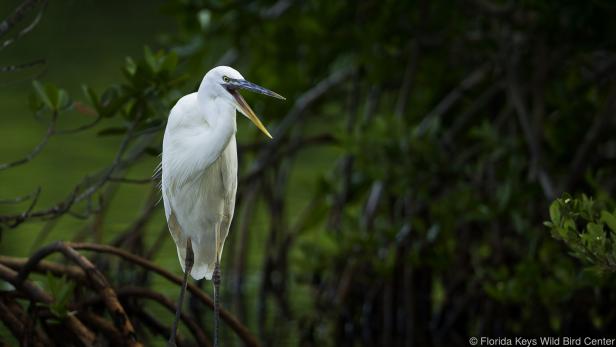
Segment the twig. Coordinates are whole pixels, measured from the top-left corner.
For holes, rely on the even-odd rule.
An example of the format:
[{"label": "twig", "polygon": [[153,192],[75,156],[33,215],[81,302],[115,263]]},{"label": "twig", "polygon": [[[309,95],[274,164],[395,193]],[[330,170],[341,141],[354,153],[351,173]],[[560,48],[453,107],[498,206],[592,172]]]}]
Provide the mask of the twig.
[{"label": "twig", "polygon": [[1,22],[0,23],[0,37],[4,36],[7,33],[18,23],[23,20],[24,16],[36,6],[39,2],[45,0],[26,0],[20,5],[15,9],[15,11]]},{"label": "twig", "polygon": [[76,197],[76,201],[80,201],[97,191],[101,186],[105,184],[112,175],[121,162],[124,154],[132,138],[134,132],[141,117],[141,112],[138,112],[138,114],[133,121],[125,134],[114,159],[112,163],[108,169],[104,173],[101,179],[100,179],[82,193]]},{"label": "twig", "polygon": [[[123,155],[127,148],[131,133],[130,128],[125,136],[113,162],[109,167],[105,168],[97,179],[91,184],[92,178],[88,176],[70,192],[68,196],[50,208],[30,212],[27,219],[52,219],[67,213],[73,205],[82,201],[98,191],[109,179],[113,173],[119,171],[136,160],[143,152],[149,142],[149,138],[142,141],[131,149],[124,160],[122,159]],[[20,224],[26,220],[22,212],[21,214],[5,215],[0,215],[0,224],[5,224],[12,228]],[[82,186],[87,184],[87,188],[83,189]],[[131,128],[134,128],[135,122]]]},{"label": "twig", "polygon": [[[30,281],[18,279],[18,273],[5,266],[0,264],[0,277],[10,283],[19,290],[26,294],[28,298],[41,302],[48,305],[52,303],[53,299],[52,297]],[[88,346],[94,345],[96,341],[96,335],[91,331],[78,319],[72,315],[69,315],[64,318],[65,322],[74,334],[79,338],[81,342]]]},{"label": "twig", "polygon": [[156,187],[152,187],[143,209],[137,219],[123,232],[110,243],[116,247],[123,246],[127,246],[127,248],[132,249],[132,244],[139,240],[143,233],[143,231],[154,213],[160,205],[158,204],[160,192]]},{"label": "twig", "polygon": [[574,156],[569,168],[567,177],[565,179],[561,187],[561,192],[570,189],[571,185],[581,176],[588,163],[587,158],[590,151],[593,150],[595,145],[599,138],[601,133],[606,130],[605,124],[614,114],[616,110],[616,85],[613,85],[610,90],[607,96],[605,105],[599,114],[595,116],[592,124],[586,133]]},{"label": "twig", "polygon": [[141,179],[134,179],[118,177],[110,177],[109,182],[129,183],[130,184],[147,184],[155,182],[155,180],[154,179],[150,177]]},{"label": "twig", "polygon": [[103,118],[101,115],[97,115],[97,118],[90,122],[80,126],[74,128],[68,129],[56,130],[56,134],[60,135],[71,134],[83,131],[91,128],[98,124]]},{"label": "twig", "polygon": [[154,256],[159,250],[167,239],[168,237],[169,231],[167,225],[163,225],[161,228],[157,237],[150,247],[148,251],[145,253],[144,258],[148,259],[152,259]]},{"label": "twig", "polygon": [[[86,276],[84,272],[80,267],[58,264],[53,262],[42,260],[31,270],[41,273],[45,273],[49,272],[57,276],[61,276],[66,275],[71,278],[81,282],[86,281]],[[22,258],[0,255],[0,263],[17,271],[22,269],[28,261],[28,258]]]},{"label": "twig", "polygon": [[41,9],[31,23],[19,32],[15,37],[5,40],[0,46],[0,50],[2,50],[30,32],[36,27],[42,17],[47,5],[47,0],[43,0],[43,4]]},{"label": "twig", "polygon": [[283,14],[290,8],[294,1],[288,0],[279,0],[270,7],[261,10],[260,14],[261,18],[269,20],[275,19],[279,17]]},{"label": "twig", "polygon": [[0,199],[0,204],[16,204],[30,199],[39,195],[40,193],[40,187],[38,187],[35,191],[26,195],[20,196],[10,199]]},{"label": "twig", "polygon": [[[129,286],[117,290],[117,295],[122,298],[127,299],[131,298],[138,299],[148,299],[158,303],[173,313],[177,312],[175,303],[163,295],[146,288]],[[184,322],[195,338],[199,346],[211,346],[211,344],[205,333],[193,319],[184,313],[181,313],[181,320]],[[83,303],[79,306],[88,306],[92,304],[96,301],[103,301],[102,296],[97,298]]]},{"label": "twig", "polygon": [[355,69],[348,68],[339,70],[335,72],[326,78],[297,98],[293,106],[274,131],[273,138],[261,152],[247,175],[252,175],[256,172],[263,170],[268,164],[275,151],[280,147],[280,143],[284,140],[286,134],[297,122],[299,118],[311,105],[322,97],[334,87],[341,83],[351,76]]},{"label": "twig", "polygon": [[[147,327],[150,331],[156,335],[160,335],[166,340],[168,340],[170,335],[170,331],[166,325],[161,322],[155,317],[147,312],[139,305],[131,302],[127,302],[127,308],[133,316],[137,317],[141,323]],[[178,347],[186,346],[184,339],[180,336],[176,336],[176,342]]]},{"label": "twig", "polygon": [[416,75],[419,57],[419,45],[415,39],[410,44],[410,51],[407,64],[405,70],[403,80],[396,103],[394,114],[399,118],[400,118],[405,114],[408,101],[413,85],[414,80]]},{"label": "twig", "polygon": [[509,71],[507,87],[509,97],[518,117],[519,122],[531,156],[531,168],[530,166],[531,176],[537,177],[542,188],[546,199],[550,202],[555,196],[554,185],[552,180],[544,168],[541,162],[541,148],[531,127],[527,109],[523,101],[516,81],[513,75],[513,71]]},{"label": "twig", "polygon": [[258,177],[264,172],[266,168],[288,156],[293,154],[301,149],[305,149],[312,145],[322,145],[333,144],[337,142],[335,138],[330,134],[322,134],[311,137],[299,139],[286,146],[281,146],[285,149],[269,157],[265,163],[267,165],[261,165],[257,167],[244,176],[240,178],[240,186],[245,185]]},{"label": "twig", "polygon": [[23,322],[16,317],[8,307],[4,304],[3,300],[0,300],[0,313],[1,311],[0,318],[4,324],[11,332],[16,339],[21,343],[25,342],[23,340],[27,335],[25,331],[25,327]]},{"label": "twig", "polygon": [[[235,311],[241,320],[245,319],[245,295],[243,290],[246,268],[246,261],[248,254],[249,231],[253,217],[256,211],[255,204],[257,199],[259,188],[259,183],[249,185],[242,199],[242,208],[236,218],[237,222],[233,224],[240,230],[234,230],[235,244],[235,255],[233,263],[233,270],[231,273],[232,292],[235,299]],[[194,308],[196,305],[192,305]]]},{"label": "twig", "polygon": [[446,132],[443,137],[443,142],[447,145],[451,146],[454,139],[472,117],[485,107],[497,94],[503,90],[503,83],[494,83],[482,93],[477,98],[473,104],[455,119],[453,123]]},{"label": "twig", "polygon": [[41,192],[41,188],[39,187],[38,187],[36,192],[30,203],[29,207],[23,212],[19,215],[19,219],[14,222],[15,223],[9,226],[11,227],[15,227],[23,221],[27,219],[29,217],[38,201]]},{"label": "twig", "polygon": [[46,63],[45,59],[37,59],[32,61],[24,63],[11,65],[0,66],[0,72],[4,73],[20,71],[21,70],[33,67],[38,65],[42,65]]},{"label": "twig", "polygon": [[364,206],[364,210],[362,216],[361,223],[367,230],[371,230],[373,226],[374,219],[377,209],[379,203],[383,194],[385,183],[381,180],[375,180],[372,184],[369,195]]},{"label": "twig", "polygon": [[441,117],[448,111],[461,99],[465,92],[482,82],[488,73],[491,65],[486,63],[474,70],[466,77],[461,81],[459,85],[448,93],[422,120],[418,126],[418,130],[421,134],[426,128],[432,119]]},{"label": "twig", "polygon": [[0,171],[3,170],[21,165],[30,162],[33,158],[37,156],[48,142],[49,138],[53,136],[56,124],[57,118],[57,112],[53,112],[45,135],[39,144],[34,147],[31,152],[24,157],[15,161],[7,163],[0,164]]},{"label": "twig", "polygon": [[[22,346],[36,346],[45,347],[54,345],[45,334],[40,327],[35,326],[36,312],[32,316],[32,311],[30,316],[25,312],[20,304],[16,300],[3,296],[0,300],[0,312],[2,312],[0,318],[13,333]],[[31,309],[37,310],[36,305],[30,304]]]},{"label": "twig", "polygon": [[98,331],[102,332],[105,336],[110,342],[110,345],[120,346],[125,344],[125,340],[122,339],[122,335],[116,328],[112,323],[102,317],[91,312],[85,311],[78,311],[78,316],[84,321],[95,327]]}]

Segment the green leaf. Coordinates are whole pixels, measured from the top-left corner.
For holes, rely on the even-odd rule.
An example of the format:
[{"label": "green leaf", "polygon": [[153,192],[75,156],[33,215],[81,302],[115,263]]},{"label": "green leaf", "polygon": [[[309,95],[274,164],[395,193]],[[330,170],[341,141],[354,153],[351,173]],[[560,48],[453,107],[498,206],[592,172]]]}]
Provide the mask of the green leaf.
[{"label": "green leaf", "polygon": [[146,63],[151,70],[151,71],[156,72],[158,71],[158,64],[157,59],[150,48],[146,45],[144,48],[144,55]]},{"label": "green leaf", "polygon": [[202,29],[206,29],[209,25],[211,22],[211,13],[210,11],[206,9],[202,9],[197,13],[197,17],[200,25]]},{"label": "green leaf", "polygon": [[602,224],[588,223],[587,227],[587,231],[580,236],[584,244],[594,253],[590,255],[600,254],[604,251],[603,247],[606,239]]},{"label": "green leaf", "polygon": [[137,66],[133,59],[130,57],[126,57],[125,71],[131,76],[133,76],[137,70]]},{"label": "green leaf", "polygon": [[28,100],[30,109],[35,113],[41,110],[45,105],[42,101],[37,92],[34,92],[29,94]]},{"label": "green leaf", "polygon": [[52,106],[51,109],[54,110],[58,110],[60,103],[60,90],[56,87],[50,84],[46,84],[45,87],[45,91],[49,100],[50,100]]},{"label": "green leaf", "polygon": [[54,277],[51,273],[47,272],[47,285],[49,290],[53,297],[53,302],[48,306],[53,314],[59,317],[66,317],[68,314],[68,306],[71,298],[75,287],[75,283],[67,280],[65,276],[60,278]]},{"label": "green leaf", "polygon": [[600,220],[608,226],[612,232],[616,233],[616,217],[612,214],[604,210],[601,213],[601,218]]},{"label": "green leaf", "polygon": [[38,81],[33,81],[33,86],[37,95],[46,107],[53,110],[53,104],[48,95],[47,96],[46,88]]},{"label": "green leaf", "polygon": [[126,103],[129,98],[129,96],[125,94],[122,88],[116,87],[111,87],[106,90],[103,94],[100,99],[100,106],[98,110],[100,114],[104,117],[113,117],[122,107]]},{"label": "green leaf", "polygon": [[67,108],[71,103],[68,94],[65,90],[57,88],[53,85],[48,83],[43,85],[38,81],[34,81],[33,84],[35,92],[38,97],[43,103],[47,108],[53,111],[58,111],[62,109]]},{"label": "green leaf", "polygon": [[88,99],[88,100],[92,105],[96,109],[98,110],[99,106],[99,100],[96,94],[93,89],[88,86],[84,84],[83,86],[82,84],[82,89],[84,94]]},{"label": "green leaf", "polygon": [[71,101],[69,97],[67,92],[63,89],[59,89],[58,98],[56,108],[60,110],[65,109],[71,105]]},{"label": "green leaf", "polygon": [[556,200],[550,205],[549,212],[551,220],[554,225],[560,225],[561,219],[560,204],[560,200]]},{"label": "green leaf", "polygon": [[177,65],[178,61],[178,55],[174,51],[170,51],[165,57],[161,67],[162,72],[163,71],[170,72],[174,71]]}]

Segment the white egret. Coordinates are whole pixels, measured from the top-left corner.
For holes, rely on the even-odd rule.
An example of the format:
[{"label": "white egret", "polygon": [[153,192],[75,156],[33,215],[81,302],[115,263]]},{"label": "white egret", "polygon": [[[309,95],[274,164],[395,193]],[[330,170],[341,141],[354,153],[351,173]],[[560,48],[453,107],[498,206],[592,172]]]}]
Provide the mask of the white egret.
[{"label": "white egret", "polygon": [[215,309],[214,346],[218,343],[219,299],[220,269],[219,264],[224,244],[233,217],[237,184],[236,110],[246,116],[264,133],[271,138],[270,134],[240,94],[240,88],[281,99],[285,99],[278,94],[245,80],[239,72],[226,66],[212,68],[204,77],[197,92],[182,97],[171,110],[164,135],[162,158],[162,194],[168,227],[176,245],[180,264],[185,275],[169,343],[175,346],[175,336],[189,273],[196,280],[204,278],[213,280]]}]

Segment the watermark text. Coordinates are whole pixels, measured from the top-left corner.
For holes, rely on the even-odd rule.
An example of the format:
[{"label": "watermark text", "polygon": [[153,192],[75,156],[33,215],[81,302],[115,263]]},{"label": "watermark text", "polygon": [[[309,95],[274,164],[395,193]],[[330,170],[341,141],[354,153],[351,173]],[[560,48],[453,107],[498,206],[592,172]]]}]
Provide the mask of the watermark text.
[{"label": "watermark text", "polygon": [[535,337],[531,338],[525,337],[483,337],[469,337],[469,344],[472,346],[491,346],[495,347],[500,346],[524,346],[528,347],[535,346],[616,346],[616,338],[575,337]]}]

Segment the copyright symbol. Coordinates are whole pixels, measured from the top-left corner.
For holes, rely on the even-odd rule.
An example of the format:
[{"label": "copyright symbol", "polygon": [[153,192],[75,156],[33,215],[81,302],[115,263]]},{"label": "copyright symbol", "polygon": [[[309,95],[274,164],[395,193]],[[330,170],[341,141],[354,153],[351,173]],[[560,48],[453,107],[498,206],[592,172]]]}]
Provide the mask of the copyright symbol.
[{"label": "copyright symbol", "polygon": [[479,340],[475,337],[470,337],[469,340],[470,345],[474,346],[477,345],[478,341]]}]

